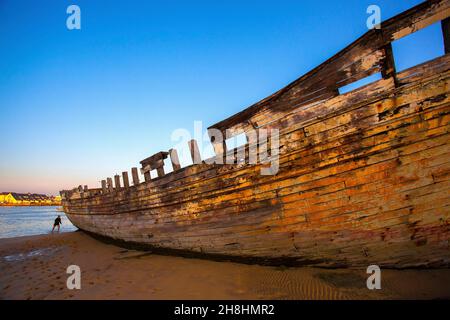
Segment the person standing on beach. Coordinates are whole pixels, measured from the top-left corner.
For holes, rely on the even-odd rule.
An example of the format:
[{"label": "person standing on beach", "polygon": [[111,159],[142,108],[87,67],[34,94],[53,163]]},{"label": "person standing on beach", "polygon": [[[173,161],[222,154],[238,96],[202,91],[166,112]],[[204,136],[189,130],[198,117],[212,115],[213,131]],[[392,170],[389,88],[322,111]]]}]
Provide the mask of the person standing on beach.
[{"label": "person standing on beach", "polygon": [[52,232],[54,231],[55,227],[57,227],[59,233],[60,229],[60,224],[62,224],[61,218],[59,214],[58,217],[55,219],[53,227]]}]

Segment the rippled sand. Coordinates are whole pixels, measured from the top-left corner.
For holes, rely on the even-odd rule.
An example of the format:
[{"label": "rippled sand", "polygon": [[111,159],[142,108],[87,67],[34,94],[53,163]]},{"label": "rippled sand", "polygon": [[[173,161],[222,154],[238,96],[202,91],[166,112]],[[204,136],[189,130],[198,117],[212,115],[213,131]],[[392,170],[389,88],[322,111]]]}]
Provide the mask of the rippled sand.
[{"label": "rippled sand", "polygon": [[[366,286],[367,275],[365,270],[269,267],[155,255],[143,252],[128,250],[100,242],[80,232],[27,237],[0,240],[0,299],[7,299],[413,299],[450,299],[450,270],[382,270],[382,290],[368,290]],[[81,290],[69,290],[66,286],[66,267],[75,264],[81,267]]]}]

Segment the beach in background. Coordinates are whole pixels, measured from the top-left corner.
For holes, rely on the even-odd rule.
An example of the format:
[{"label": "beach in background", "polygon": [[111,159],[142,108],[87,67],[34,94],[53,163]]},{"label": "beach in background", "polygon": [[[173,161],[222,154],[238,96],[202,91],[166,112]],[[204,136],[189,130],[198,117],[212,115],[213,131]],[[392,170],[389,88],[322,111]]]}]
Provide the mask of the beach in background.
[{"label": "beach in background", "polygon": [[76,231],[77,229],[67,218],[63,212],[58,211],[59,206],[0,206],[0,239],[7,238],[34,235],[47,234],[51,232],[54,220],[60,214],[62,221],[60,232]]},{"label": "beach in background", "polygon": [[[273,267],[213,261],[158,255],[147,252],[129,250],[96,240],[81,231],[4,239],[0,241],[0,299],[212,299],[450,299],[450,269],[420,270],[381,270],[381,290],[369,290],[366,285],[368,275],[365,269],[334,269]],[[66,272],[68,265],[79,265],[81,272],[81,290],[69,290],[65,284],[69,276]]]}]

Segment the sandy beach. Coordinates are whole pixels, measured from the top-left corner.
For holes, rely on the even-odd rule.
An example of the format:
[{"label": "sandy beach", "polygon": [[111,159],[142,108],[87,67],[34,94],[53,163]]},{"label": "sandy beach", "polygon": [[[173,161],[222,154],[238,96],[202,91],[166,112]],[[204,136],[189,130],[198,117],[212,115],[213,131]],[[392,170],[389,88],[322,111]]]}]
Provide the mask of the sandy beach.
[{"label": "sandy beach", "polygon": [[[251,265],[156,255],[149,252],[134,251],[101,242],[81,232],[70,232],[58,234],[34,236],[4,239],[0,239],[0,299],[7,299],[450,299],[450,270],[382,270],[382,290],[368,290],[366,286],[367,275],[364,270],[344,269],[292,268]],[[73,263],[81,268],[81,290],[69,290],[66,286],[67,277],[66,268]]]}]

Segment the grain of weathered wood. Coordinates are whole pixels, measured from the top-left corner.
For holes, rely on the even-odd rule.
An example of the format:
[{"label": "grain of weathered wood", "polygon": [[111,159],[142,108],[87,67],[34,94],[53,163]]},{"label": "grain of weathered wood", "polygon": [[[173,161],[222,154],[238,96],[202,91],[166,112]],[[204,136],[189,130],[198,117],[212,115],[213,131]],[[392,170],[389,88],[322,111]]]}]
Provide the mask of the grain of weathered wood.
[{"label": "grain of weathered wood", "polygon": [[188,142],[189,150],[190,148],[190,153],[193,164],[201,164],[202,162],[201,156],[197,142],[195,139],[193,139]]},{"label": "grain of weathered wood", "polygon": [[106,182],[106,180],[102,180],[101,183],[102,188],[102,192],[104,195],[107,191]]},{"label": "grain of weathered wood", "polygon": [[129,172],[125,171],[123,172],[122,173],[122,178],[124,186],[124,188],[128,188],[130,187],[128,173]]},{"label": "grain of weathered wood", "polygon": [[178,155],[178,154],[176,149],[170,149],[169,152],[172,165],[174,171],[181,169],[180,161]]},{"label": "grain of weathered wood", "polygon": [[108,176],[107,181],[107,188],[108,192],[112,192],[114,187],[113,188],[113,183],[112,178],[109,178]]},{"label": "grain of weathered wood", "polygon": [[139,185],[139,180],[138,171],[136,167],[133,167],[132,170],[133,185],[135,186]]},{"label": "grain of weathered wood", "polygon": [[114,178],[115,185],[115,189],[118,190],[121,188],[120,177],[119,175],[115,175]]},{"label": "grain of weathered wood", "polygon": [[450,18],[447,18],[443,20],[442,19],[441,24],[444,42],[444,46],[445,52],[446,54],[450,53]]}]

